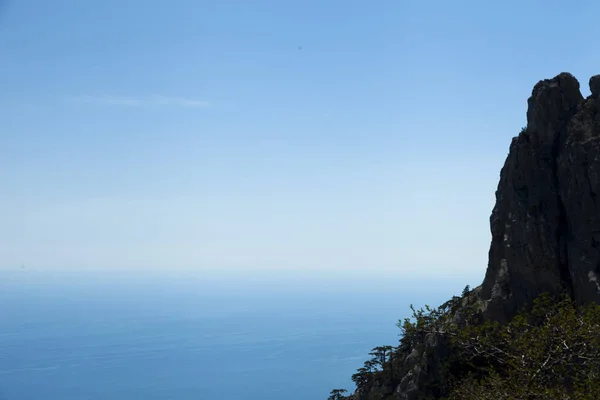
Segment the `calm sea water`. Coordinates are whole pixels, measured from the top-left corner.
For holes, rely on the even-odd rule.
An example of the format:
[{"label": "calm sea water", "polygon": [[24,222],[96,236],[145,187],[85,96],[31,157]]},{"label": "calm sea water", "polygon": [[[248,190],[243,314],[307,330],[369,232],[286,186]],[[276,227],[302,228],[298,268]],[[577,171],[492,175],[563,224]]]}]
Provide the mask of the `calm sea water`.
[{"label": "calm sea water", "polygon": [[424,300],[438,302],[455,287],[440,291],[433,286],[419,294],[419,288],[407,283],[380,289],[375,281],[372,285],[336,283],[321,286],[292,280],[283,283],[276,280],[255,282],[236,277],[211,281],[181,277],[141,279],[129,276],[119,279],[84,275],[68,276],[20,270],[0,273],[0,400],[130,400],[134,399],[213,400],[313,400],[326,399],[330,389],[337,387],[352,387],[349,377],[363,362],[369,350],[376,345],[397,343],[399,330],[394,325],[398,318],[406,316],[409,303]]}]

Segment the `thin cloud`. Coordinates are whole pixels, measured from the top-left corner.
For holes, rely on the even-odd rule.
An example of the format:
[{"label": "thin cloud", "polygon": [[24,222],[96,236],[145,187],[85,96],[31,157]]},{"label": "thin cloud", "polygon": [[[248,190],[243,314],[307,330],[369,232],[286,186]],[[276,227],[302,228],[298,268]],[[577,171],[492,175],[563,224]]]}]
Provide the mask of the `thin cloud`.
[{"label": "thin cloud", "polygon": [[192,108],[205,108],[209,106],[209,102],[192,98],[178,97],[173,97],[157,95],[140,97],[124,96],[81,96],[73,98],[73,101],[79,103],[104,105],[113,106],[136,107],[169,107]]}]

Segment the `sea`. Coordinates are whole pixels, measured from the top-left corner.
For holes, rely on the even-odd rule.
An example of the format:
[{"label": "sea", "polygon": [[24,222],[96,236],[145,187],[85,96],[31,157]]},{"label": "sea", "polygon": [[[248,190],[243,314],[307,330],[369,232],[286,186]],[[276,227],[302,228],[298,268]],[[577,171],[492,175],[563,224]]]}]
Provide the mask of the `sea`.
[{"label": "sea", "polygon": [[409,305],[438,304],[462,289],[461,279],[415,279],[374,274],[347,278],[342,273],[325,277],[314,274],[260,273],[256,274],[180,272],[52,271],[19,267],[0,271],[0,400],[326,400],[332,388],[354,389],[350,377],[368,357],[369,350],[377,345],[398,344],[400,331],[395,323],[410,314]]}]

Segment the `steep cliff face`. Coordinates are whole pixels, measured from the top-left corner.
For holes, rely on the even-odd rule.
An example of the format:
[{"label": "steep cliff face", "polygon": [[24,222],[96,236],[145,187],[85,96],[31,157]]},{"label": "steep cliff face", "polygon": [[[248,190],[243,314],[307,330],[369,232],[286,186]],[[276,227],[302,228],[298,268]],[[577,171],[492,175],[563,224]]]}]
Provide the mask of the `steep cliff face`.
[{"label": "steep cliff face", "polygon": [[600,301],[597,278],[600,273],[600,216],[596,211],[597,198],[600,182],[600,127],[597,77],[590,79],[593,95],[586,99],[580,94],[578,81],[567,72],[536,84],[528,101],[527,127],[512,141],[509,154],[502,170],[491,219],[492,241],[489,253],[489,264],[481,290],[481,298],[488,302],[487,313],[489,318],[504,321],[513,316],[518,309],[543,292],[558,293],[565,290],[579,302]]},{"label": "steep cliff face", "polygon": [[[565,291],[579,303],[600,302],[600,75],[592,77],[589,82],[592,95],[585,99],[580,92],[579,82],[569,73],[562,73],[553,78],[541,81],[536,84],[528,101],[527,126],[511,143],[509,154],[501,171],[495,205],[490,220],[492,236],[488,266],[483,283],[472,292],[471,298],[481,306],[482,318],[507,322],[521,309],[542,293],[560,294]],[[389,398],[405,400],[418,400],[428,398],[439,398],[443,379],[439,366],[447,356],[448,349],[443,340],[430,333],[422,344],[403,356],[393,394],[376,386],[365,392],[358,391],[355,398]]]}]

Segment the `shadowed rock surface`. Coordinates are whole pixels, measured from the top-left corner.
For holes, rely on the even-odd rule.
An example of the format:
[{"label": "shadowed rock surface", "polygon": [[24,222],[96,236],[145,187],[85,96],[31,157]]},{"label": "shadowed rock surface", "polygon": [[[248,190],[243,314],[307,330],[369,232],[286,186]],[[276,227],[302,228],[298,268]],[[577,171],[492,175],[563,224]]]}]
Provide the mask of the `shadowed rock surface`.
[{"label": "shadowed rock surface", "polygon": [[[483,319],[507,322],[542,293],[559,294],[565,291],[581,304],[592,302],[600,303],[600,193],[600,74],[589,79],[591,94],[586,100],[581,94],[579,82],[569,73],[562,73],[553,78],[540,81],[535,85],[528,101],[527,126],[511,142],[509,154],[501,171],[495,205],[490,220],[492,240],[489,252],[489,261],[483,284],[471,292],[481,306]],[[428,334],[422,346],[405,356],[399,368],[401,377],[395,384],[394,394],[386,387],[373,387],[367,392],[357,392],[358,399],[386,398],[408,400],[434,399],[440,396],[439,387],[443,385],[440,367],[448,349],[442,338]]]},{"label": "shadowed rock surface", "polygon": [[571,74],[563,73],[554,78],[537,83],[528,101],[527,128],[512,141],[509,155],[502,170],[491,219],[492,241],[489,254],[489,262],[480,297],[488,302],[487,315],[491,319],[505,321],[543,292],[558,294],[564,289],[580,303],[600,301],[597,279],[600,265],[600,216],[597,211],[600,182],[600,127],[598,113],[600,104],[597,100],[600,86],[596,76],[589,80],[593,95],[584,100],[579,90],[579,83]]}]

